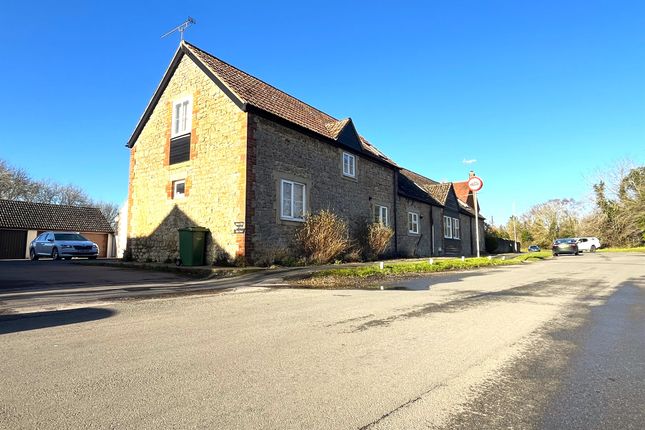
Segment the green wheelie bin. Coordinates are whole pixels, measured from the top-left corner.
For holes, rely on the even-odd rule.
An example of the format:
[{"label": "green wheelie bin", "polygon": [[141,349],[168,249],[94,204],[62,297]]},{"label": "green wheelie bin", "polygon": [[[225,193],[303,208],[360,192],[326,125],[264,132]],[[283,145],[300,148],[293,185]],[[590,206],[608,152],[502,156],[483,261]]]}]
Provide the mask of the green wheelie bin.
[{"label": "green wheelie bin", "polygon": [[203,227],[188,227],[179,229],[178,228],[179,238],[179,257],[176,262],[177,265],[194,266],[205,265],[205,250],[207,229]]}]

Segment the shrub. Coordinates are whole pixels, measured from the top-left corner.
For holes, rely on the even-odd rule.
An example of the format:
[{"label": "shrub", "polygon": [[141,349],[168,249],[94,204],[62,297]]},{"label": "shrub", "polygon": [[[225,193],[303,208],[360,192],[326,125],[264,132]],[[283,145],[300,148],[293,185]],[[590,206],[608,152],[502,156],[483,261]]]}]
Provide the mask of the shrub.
[{"label": "shrub", "polygon": [[318,213],[307,217],[304,224],[298,231],[296,235],[296,241],[301,248],[308,261],[319,264],[328,263],[348,249],[350,243],[347,223],[338,216],[329,210],[323,210]]},{"label": "shrub", "polygon": [[389,245],[394,233],[393,229],[380,223],[370,223],[367,227],[365,242],[365,251],[368,258],[377,258],[384,254]]},{"label": "shrub", "polygon": [[297,264],[296,260],[287,248],[281,247],[268,247],[257,253],[253,261],[254,265],[265,267],[276,265],[292,266]]}]

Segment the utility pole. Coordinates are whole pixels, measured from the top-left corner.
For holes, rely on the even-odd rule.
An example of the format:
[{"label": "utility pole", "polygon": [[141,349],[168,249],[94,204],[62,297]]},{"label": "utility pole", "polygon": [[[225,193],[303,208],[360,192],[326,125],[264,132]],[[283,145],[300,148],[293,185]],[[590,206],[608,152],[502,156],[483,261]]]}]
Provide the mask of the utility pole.
[{"label": "utility pole", "polygon": [[475,176],[474,172],[471,172],[471,175],[468,181],[468,188],[472,191],[473,195],[475,214],[476,240],[477,253],[476,251],[478,259],[480,256],[480,242],[479,227],[478,212],[477,193],[483,186],[483,182],[480,177]]}]

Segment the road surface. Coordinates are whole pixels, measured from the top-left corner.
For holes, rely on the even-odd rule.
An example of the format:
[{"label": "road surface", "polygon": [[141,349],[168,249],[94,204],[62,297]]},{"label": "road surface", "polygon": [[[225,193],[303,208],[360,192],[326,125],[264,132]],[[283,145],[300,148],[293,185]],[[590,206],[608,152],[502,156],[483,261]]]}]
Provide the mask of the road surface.
[{"label": "road surface", "polygon": [[197,296],[118,302],[41,313],[26,318],[6,314],[0,320],[0,428],[127,428],[148,429],[171,428],[389,429],[454,428],[641,428],[645,418],[645,254],[586,254],[526,265],[428,277],[426,289],[418,278],[413,291],[392,291],[258,289]]}]

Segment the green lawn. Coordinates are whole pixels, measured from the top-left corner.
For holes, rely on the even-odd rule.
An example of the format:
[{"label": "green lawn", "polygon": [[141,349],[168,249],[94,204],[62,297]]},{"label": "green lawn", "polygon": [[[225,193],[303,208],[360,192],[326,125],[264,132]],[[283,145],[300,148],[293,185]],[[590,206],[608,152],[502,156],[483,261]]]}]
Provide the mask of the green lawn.
[{"label": "green lawn", "polygon": [[524,254],[505,259],[497,258],[490,259],[486,257],[478,258],[468,258],[463,261],[459,258],[435,260],[431,265],[428,260],[421,261],[388,263],[384,264],[383,270],[381,270],[378,263],[368,266],[349,268],[330,269],[316,272],[311,275],[312,278],[323,278],[327,277],[344,278],[348,277],[361,278],[381,277],[391,275],[398,275],[431,273],[458,270],[465,270],[493,266],[514,265],[532,261],[543,260],[547,258],[551,258],[551,252],[544,251],[536,253]]}]

